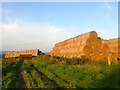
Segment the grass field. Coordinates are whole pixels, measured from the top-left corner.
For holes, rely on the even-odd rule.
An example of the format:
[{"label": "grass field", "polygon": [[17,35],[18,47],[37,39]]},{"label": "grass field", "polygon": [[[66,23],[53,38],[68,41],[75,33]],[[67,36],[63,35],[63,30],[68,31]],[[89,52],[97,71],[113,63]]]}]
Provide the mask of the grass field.
[{"label": "grass field", "polygon": [[91,61],[78,59],[76,58],[70,59],[55,57],[51,57],[46,55],[43,55],[39,56],[31,58],[19,58],[3,59],[2,62],[2,88],[120,88],[120,78],[119,80],[120,72],[120,62],[113,63],[112,65],[108,65],[106,62],[102,61],[99,62],[95,61]]}]

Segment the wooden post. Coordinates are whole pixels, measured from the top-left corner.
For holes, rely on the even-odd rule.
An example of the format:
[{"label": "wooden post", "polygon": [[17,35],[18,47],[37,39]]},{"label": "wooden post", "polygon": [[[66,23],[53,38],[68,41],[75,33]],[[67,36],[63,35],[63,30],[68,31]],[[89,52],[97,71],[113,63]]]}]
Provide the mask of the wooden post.
[{"label": "wooden post", "polygon": [[110,55],[109,57],[108,55],[108,65],[111,65]]}]

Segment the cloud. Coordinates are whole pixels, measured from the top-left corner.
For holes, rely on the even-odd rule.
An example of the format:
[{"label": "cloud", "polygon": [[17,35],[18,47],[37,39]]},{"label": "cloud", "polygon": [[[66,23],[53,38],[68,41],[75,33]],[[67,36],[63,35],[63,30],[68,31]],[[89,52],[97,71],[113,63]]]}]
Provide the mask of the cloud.
[{"label": "cloud", "polygon": [[2,31],[3,39],[2,37],[3,44],[2,42],[3,46],[3,50],[11,50],[28,49],[33,49],[38,48],[46,52],[46,51],[50,51],[51,49],[54,45],[56,43],[60,41],[64,40],[73,36],[75,35],[71,32],[67,32],[66,29],[61,28],[53,25],[49,25],[43,24],[43,25],[36,23],[28,23],[30,24],[26,23],[23,24],[15,22],[13,23],[4,23],[2,27]]},{"label": "cloud", "polygon": [[108,10],[108,11],[112,11],[112,6],[110,4],[106,3],[103,7],[104,8]]},{"label": "cloud", "polygon": [[111,6],[107,4],[106,7],[108,10],[112,10],[112,7]]}]

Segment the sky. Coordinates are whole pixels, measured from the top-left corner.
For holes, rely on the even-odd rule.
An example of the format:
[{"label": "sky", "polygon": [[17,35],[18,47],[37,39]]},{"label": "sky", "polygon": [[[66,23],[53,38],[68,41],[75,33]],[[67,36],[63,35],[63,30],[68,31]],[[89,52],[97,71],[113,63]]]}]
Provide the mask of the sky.
[{"label": "sky", "polygon": [[29,49],[35,49],[37,48],[44,52],[48,52],[53,48],[55,43],[62,41],[69,38],[74,37],[83,33],[85,33],[89,31],[93,31],[93,30],[97,32],[99,37],[106,39],[114,38],[118,37],[118,3],[116,2],[3,2],[2,5],[2,50],[5,51],[9,51]]}]

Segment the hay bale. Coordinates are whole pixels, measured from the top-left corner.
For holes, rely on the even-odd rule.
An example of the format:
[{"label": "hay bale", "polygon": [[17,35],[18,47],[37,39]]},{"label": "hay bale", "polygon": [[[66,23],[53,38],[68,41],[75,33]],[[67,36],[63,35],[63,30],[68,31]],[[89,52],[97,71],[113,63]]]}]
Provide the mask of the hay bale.
[{"label": "hay bale", "polygon": [[81,39],[89,38],[93,38],[93,39],[97,38],[98,35],[97,34],[95,31],[90,31],[92,32],[88,32],[84,34],[78,36],[79,41]]},{"label": "hay bale", "polygon": [[100,60],[100,54],[92,53],[91,55],[90,53],[91,60]]},{"label": "hay bale", "polygon": [[30,57],[28,58],[32,57],[32,54],[21,54],[20,57],[26,58]]},{"label": "hay bale", "polygon": [[111,43],[107,45],[111,48],[116,48],[120,47],[120,43]]},{"label": "hay bale", "polygon": [[117,60],[117,55],[114,53],[110,53],[109,56],[111,62],[116,62]]},{"label": "hay bale", "polygon": [[76,47],[75,51],[77,55],[78,54],[90,54],[92,50],[92,48],[88,46],[79,46],[81,47]]},{"label": "hay bale", "polygon": [[100,60],[106,60],[107,62],[109,55],[109,53],[101,53],[100,56]]},{"label": "hay bale", "polygon": [[101,40],[97,38],[95,40],[94,38],[93,45],[94,46],[102,46],[102,40]]},{"label": "hay bale", "polygon": [[120,53],[120,52],[119,48],[110,48],[110,52],[113,53],[111,52],[116,53]]},{"label": "hay bale", "polygon": [[102,45],[101,49],[101,53],[109,53],[110,51],[110,49],[108,45]]},{"label": "hay bale", "polygon": [[73,40],[73,42],[77,42],[77,37],[74,37]]},{"label": "hay bale", "polygon": [[100,53],[101,49],[101,47],[99,46],[92,46],[92,48],[91,52],[94,53]]},{"label": "hay bale", "polygon": [[120,38],[113,38],[115,39],[110,39],[109,42],[112,43],[120,43]]},{"label": "hay bale", "polygon": [[90,55],[88,54],[80,54],[76,56],[78,57],[76,58],[87,59],[91,59]]},{"label": "hay bale", "polygon": [[93,45],[93,39],[89,38],[82,40],[80,44],[82,47],[83,45],[86,46],[84,45],[91,46]]}]

